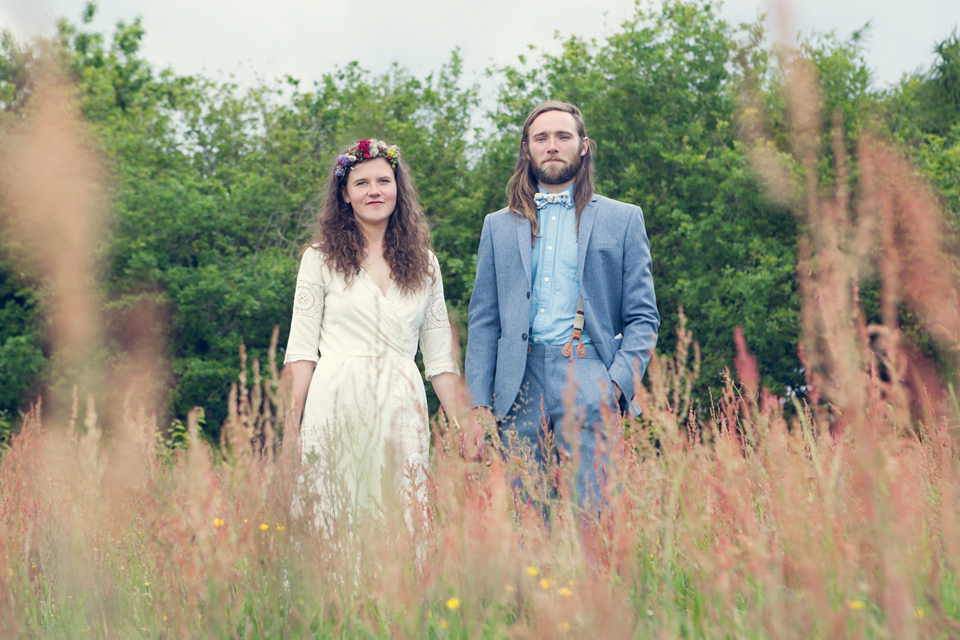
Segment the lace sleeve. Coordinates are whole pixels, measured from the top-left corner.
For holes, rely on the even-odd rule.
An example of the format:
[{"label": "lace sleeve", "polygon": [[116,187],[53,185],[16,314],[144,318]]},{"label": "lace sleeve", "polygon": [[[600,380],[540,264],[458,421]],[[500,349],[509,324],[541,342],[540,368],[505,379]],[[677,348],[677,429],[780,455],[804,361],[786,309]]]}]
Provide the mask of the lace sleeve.
[{"label": "lace sleeve", "polygon": [[284,359],[284,363],[305,360],[319,362],[319,339],[324,306],[325,289],[321,267],[321,259],[317,251],[308,249],[302,259],[295,292],[290,331]]},{"label": "lace sleeve", "polygon": [[423,322],[420,328],[420,345],[423,356],[426,377],[430,378],[440,373],[451,372],[459,374],[459,370],[453,350],[453,337],[444,297],[442,279],[436,257],[432,255],[434,268],[434,278],[428,294]]},{"label": "lace sleeve", "polygon": [[294,299],[294,303],[293,316],[300,316],[308,318],[318,318],[322,317],[324,301],[324,288],[322,285],[298,279]]}]

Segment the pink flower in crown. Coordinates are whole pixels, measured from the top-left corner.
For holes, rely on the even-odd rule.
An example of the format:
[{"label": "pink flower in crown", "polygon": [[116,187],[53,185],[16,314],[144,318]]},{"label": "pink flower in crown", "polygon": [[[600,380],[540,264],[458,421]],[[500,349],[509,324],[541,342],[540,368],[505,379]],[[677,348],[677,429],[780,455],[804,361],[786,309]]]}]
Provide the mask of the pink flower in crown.
[{"label": "pink flower in crown", "polygon": [[362,158],[367,159],[371,158],[370,152],[371,140],[360,140],[357,144],[358,155]]}]

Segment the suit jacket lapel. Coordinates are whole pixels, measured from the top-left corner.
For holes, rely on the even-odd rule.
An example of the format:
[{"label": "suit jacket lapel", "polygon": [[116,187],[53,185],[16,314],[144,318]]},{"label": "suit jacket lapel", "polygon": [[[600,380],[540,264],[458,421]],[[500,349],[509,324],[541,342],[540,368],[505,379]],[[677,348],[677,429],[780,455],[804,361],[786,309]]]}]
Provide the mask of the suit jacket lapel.
[{"label": "suit jacket lapel", "polygon": [[578,259],[578,273],[582,290],[585,259],[587,248],[597,212],[597,200],[594,196],[587,204],[581,214],[577,241]]},{"label": "suit jacket lapel", "polygon": [[514,217],[517,222],[517,230],[518,244],[523,268],[526,275],[526,282],[530,283],[532,279],[531,255],[532,251],[531,232],[531,225],[529,220],[522,216],[514,214]]}]

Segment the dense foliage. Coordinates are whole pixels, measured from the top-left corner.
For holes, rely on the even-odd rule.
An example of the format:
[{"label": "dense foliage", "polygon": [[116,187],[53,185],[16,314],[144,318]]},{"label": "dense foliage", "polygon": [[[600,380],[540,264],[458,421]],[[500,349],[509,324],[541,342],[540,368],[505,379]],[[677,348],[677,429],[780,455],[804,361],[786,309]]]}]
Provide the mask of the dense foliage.
[{"label": "dense foliage", "polygon": [[[534,102],[550,97],[575,101],[584,111],[591,137],[597,141],[598,192],[643,206],[652,246],[665,352],[674,350],[677,309],[682,306],[703,353],[699,397],[705,398],[734,358],[733,328],[740,325],[760,364],[761,383],[781,395],[803,389],[803,372],[798,358],[799,304],[796,277],[798,228],[805,223],[792,202],[769,200],[750,164],[750,145],[742,134],[744,112],[758,109],[778,153],[790,152],[781,53],[767,48],[757,25],[737,29],[721,20],[713,3],[668,1],[655,10],[643,10],[602,43],[568,38],[560,55],[536,54],[490,72],[501,88],[495,105],[482,107],[477,86],[464,77],[459,51],[433,73],[418,78],[399,66],[377,75],[351,64],[333,71],[309,88],[293,77],[247,89],[229,81],[157,70],[139,51],[144,31],[139,21],[118,24],[111,38],[89,30],[95,7],[89,5],[79,26],[61,20],[55,45],[76,82],[80,107],[108,162],[113,223],[101,247],[109,351],[123,339],[109,334],[110,323],[146,301],[165,310],[169,365],[167,421],[183,417],[195,405],[207,409],[209,435],[215,436],[224,419],[228,388],[240,368],[238,349],[243,342],[253,358],[265,354],[274,325],[285,343],[299,249],[313,225],[313,204],[335,149],[354,138],[374,136],[399,144],[413,167],[432,228],[451,311],[463,329],[474,272],[474,257],[483,215],[502,206],[522,117]],[[896,88],[876,89],[863,59],[859,33],[847,41],[816,37],[801,52],[819,71],[825,137],[843,125],[850,152],[864,128],[880,129],[905,146],[920,172],[937,188],[954,229],[960,207],[960,47],[955,32],[937,46],[928,72],[906,77]],[[4,259],[0,268],[0,421],[8,424],[54,376],[45,329],[44,288],[25,265]],[[5,34],[0,45],[0,119],[15,120],[28,111],[34,49]],[[833,160],[824,155],[822,182],[829,186]]]}]

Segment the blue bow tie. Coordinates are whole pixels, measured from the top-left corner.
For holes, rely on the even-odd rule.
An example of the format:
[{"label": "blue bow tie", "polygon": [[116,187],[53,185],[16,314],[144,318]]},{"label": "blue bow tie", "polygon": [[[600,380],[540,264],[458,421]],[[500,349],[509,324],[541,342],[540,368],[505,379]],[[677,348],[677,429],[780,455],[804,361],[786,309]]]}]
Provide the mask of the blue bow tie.
[{"label": "blue bow tie", "polygon": [[564,192],[560,193],[537,193],[534,197],[534,201],[538,209],[540,209],[549,204],[562,204],[568,208],[573,207],[574,204],[568,192]]}]

